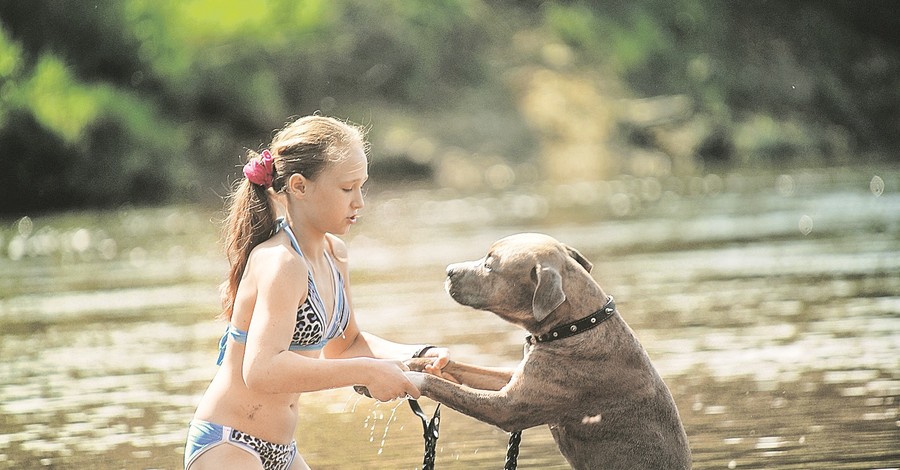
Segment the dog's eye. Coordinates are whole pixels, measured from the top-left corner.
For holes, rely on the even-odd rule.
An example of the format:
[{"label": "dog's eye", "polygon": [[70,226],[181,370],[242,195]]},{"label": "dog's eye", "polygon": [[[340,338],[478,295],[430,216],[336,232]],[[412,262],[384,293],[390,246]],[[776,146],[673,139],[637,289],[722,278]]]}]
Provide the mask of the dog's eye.
[{"label": "dog's eye", "polygon": [[490,271],[493,269],[494,258],[491,256],[485,257],[485,261],[483,266],[485,270]]}]

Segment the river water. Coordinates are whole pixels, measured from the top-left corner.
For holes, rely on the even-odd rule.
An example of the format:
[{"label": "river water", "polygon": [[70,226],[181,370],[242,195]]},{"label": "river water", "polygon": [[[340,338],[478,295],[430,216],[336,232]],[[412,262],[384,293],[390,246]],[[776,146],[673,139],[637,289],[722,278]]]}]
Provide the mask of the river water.
[{"label": "river water", "polygon": [[[631,179],[474,195],[445,190],[373,188],[362,220],[346,238],[350,247],[355,309],[362,328],[400,342],[446,344],[458,360],[489,365],[514,365],[521,357],[524,332],[491,315],[456,305],[443,290],[444,267],[451,262],[480,258],[493,240],[518,231],[543,231],[575,247],[595,263],[594,276],[612,295],[671,389],[688,432],[696,469],[785,468],[879,469],[900,467],[900,169],[880,167],[662,179]],[[216,344],[224,325],[214,320],[218,307],[217,286],[226,268],[217,243],[219,213],[206,207],[175,206],[25,217],[0,223],[0,469],[179,469],[187,423],[215,369]],[[307,461],[316,469],[420,469],[423,428],[403,402],[378,403],[342,389],[303,395],[297,442]],[[502,468],[507,434],[444,407],[436,468]],[[518,468],[568,468],[544,426],[524,431]],[[428,414],[436,404],[424,398],[422,404]]]}]

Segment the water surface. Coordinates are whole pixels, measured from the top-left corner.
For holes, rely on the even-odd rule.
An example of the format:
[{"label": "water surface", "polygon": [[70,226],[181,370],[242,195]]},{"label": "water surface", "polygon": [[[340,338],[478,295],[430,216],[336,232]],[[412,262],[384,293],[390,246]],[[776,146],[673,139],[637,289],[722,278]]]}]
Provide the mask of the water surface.
[{"label": "water surface", "polygon": [[[595,263],[594,276],[616,298],[622,315],[636,332],[673,393],[688,432],[696,468],[900,468],[900,169],[809,170],[755,176],[711,175],[704,178],[634,179],[474,195],[442,190],[407,189],[371,192],[365,217],[346,238],[351,251],[353,296],[359,323],[368,330],[399,342],[447,344],[458,361],[510,366],[520,361],[525,333],[491,315],[456,305],[443,290],[443,270],[448,263],[481,257],[494,239],[520,231],[543,231],[575,247]],[[205,208],[179,206],[33,217],[4,221],[0,230],[0,468],[169,468],[179,467],[187,423],[215,368],[216,344],[224,325],[214,320],[218,307],[217,287],[226,269],[217,242],[219,213]],[[295,437],[306,459],[316,469],[421,467],[422,425],[403,402],[377,403],[343,389],[303,395],[300,404],[303,417]],[[501,468],[505,453],[507,434],[445,408],[436,468]],[[524,432],[519,468],[568,468],[544,426]],[[421,400],[428,413],[435,403]]]}]

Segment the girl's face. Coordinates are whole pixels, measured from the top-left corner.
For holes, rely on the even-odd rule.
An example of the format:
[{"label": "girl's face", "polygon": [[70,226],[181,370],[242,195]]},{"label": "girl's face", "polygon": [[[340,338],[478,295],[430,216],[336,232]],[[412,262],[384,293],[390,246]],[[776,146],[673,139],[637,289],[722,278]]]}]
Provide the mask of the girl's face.
[{"label": "girl's face", "polygon": [[304,199],[308,204],[304,204],[306,211],[306,223],[320,232],[341,235],[346,234],[352,225],[356,223],[359,211],[364,207],[363,194],[363,185],[368,180],[367,158],[361,145],[354,145],[345,159],[327,166],[314,181],[306,180],[307,189]]}]

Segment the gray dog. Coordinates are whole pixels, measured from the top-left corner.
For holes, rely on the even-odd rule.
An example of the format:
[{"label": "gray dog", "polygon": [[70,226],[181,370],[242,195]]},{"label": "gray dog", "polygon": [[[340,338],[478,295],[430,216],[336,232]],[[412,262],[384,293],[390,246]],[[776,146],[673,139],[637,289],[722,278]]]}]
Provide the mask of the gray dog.
[{"label": "gray dog", "polygon": [[578,251],[542,234],[518,234],[497,241],[483,259],[449,266],[446,286],[451,297],[461,304],[492,312],[529,332],[523,360],[514,370],[474,366],[453,361],[442,370],[451,380],[419,372],[427,361],[411,360],[408,374],[424,395],[469,416],[511,433],[547,423],[562,454],[574,469],[686,469],[691,467],[690,449],[674,400],[634,333],[618,313],[614,303],[589,274],[592,266]]}]

